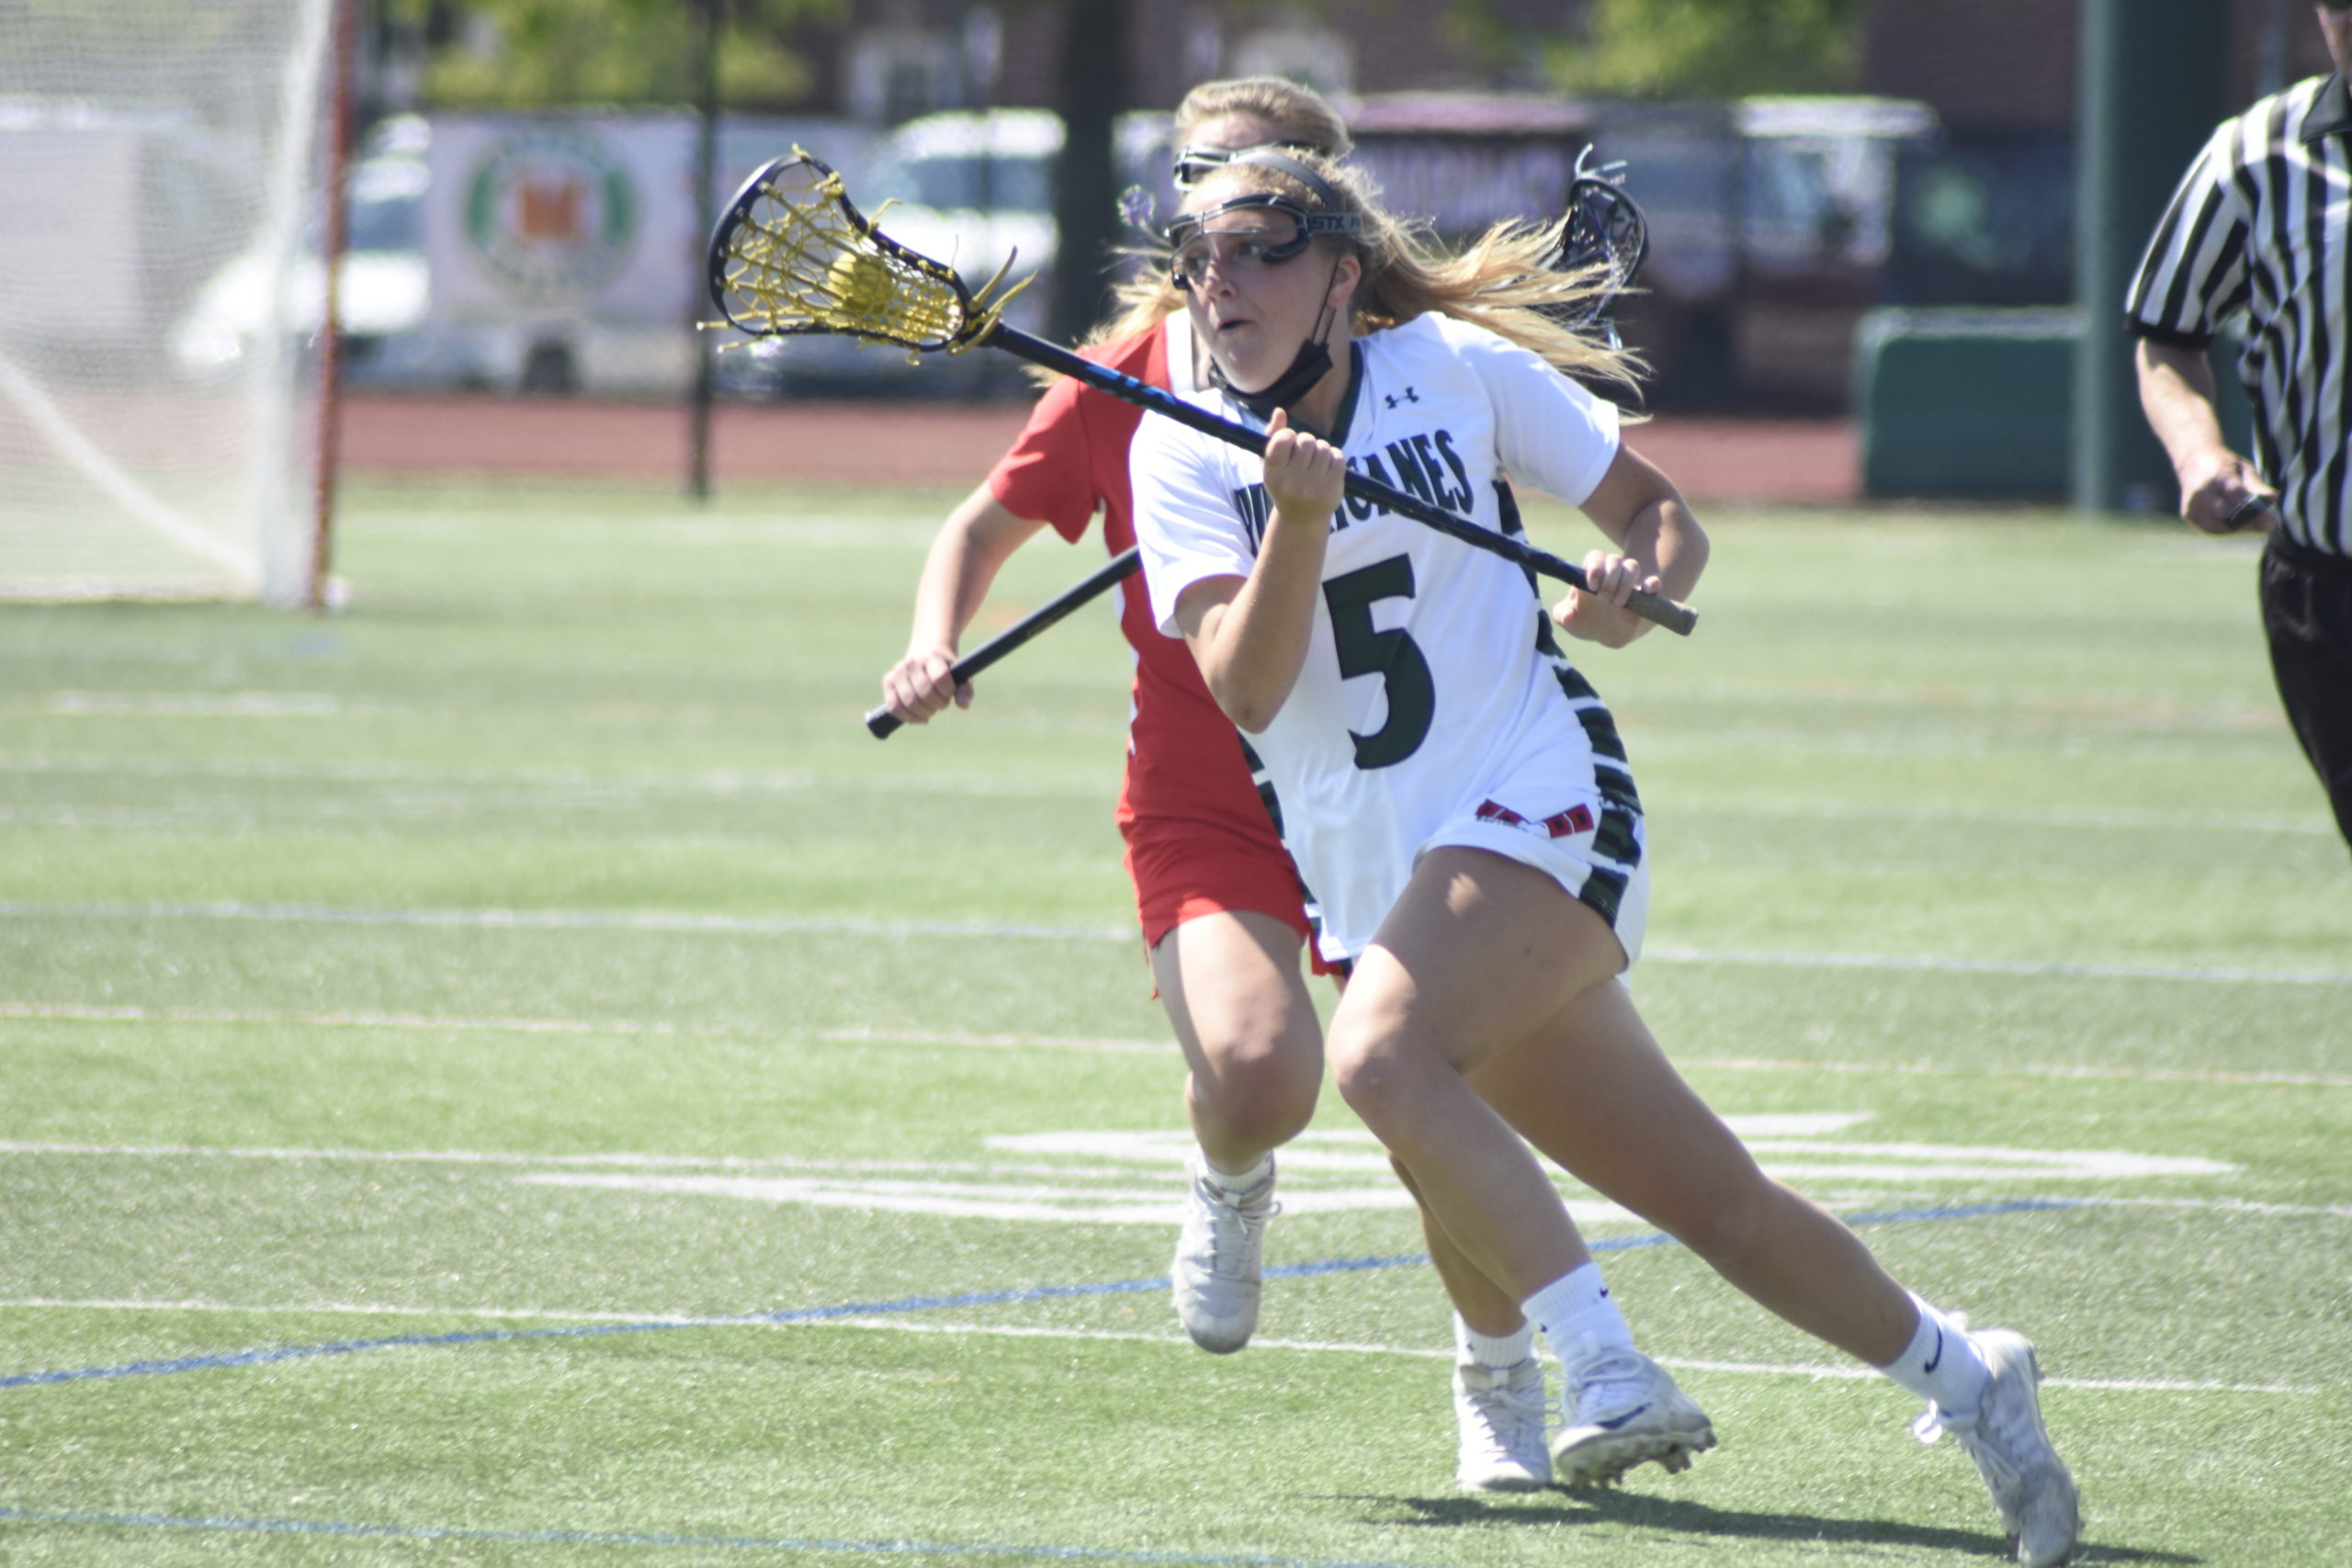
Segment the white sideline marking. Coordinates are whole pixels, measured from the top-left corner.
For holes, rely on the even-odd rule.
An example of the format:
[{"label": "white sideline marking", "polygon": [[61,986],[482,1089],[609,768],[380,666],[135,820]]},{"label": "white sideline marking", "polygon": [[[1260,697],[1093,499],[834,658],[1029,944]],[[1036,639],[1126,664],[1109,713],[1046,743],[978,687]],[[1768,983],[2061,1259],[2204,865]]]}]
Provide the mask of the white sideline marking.
[{"label": "white sideline marking", "polygon": [[[525,1184],[1035,1224],[1173,1225],[1183,1209],[1176,1180],[1191,1145],[1182,1132],[1067,1132],[989,1138],[988,1145],[1032,1163],[697,1159],[626,1155],[409,1154],[270,1149],[136,1151],[161,1157],[188,1156],[473,1164],[510,1169]],[[1868,1117],[1838,1112],[1729,1118],[1768,1172],[1806,1185],[1865,1182],[1897,1190],[1932,1181],[2100,1180],[2233,1175],[2241,1168],[2214,1160],[2119,1151],[2075,1151],[1836,1140],[1825,1137]],[[1286,1190],[1285,1208],[1295,1213],[1406,1211],[1413,1202],[1368,1134],[1310,1131],[1289,1148],[1291,1168],[1306,1179]],[[1573,1185],[1562,1194],[1571,1216],[1588,1228],[1637,1224],[1632,1213]],[[0,1144],[0,1153],[119,1154],[96,1146]],[[1058,1155],[1079,1164],[1034,1163]]]},{"label": "white sideline marking", "polygon": [[1155,1042],[1019,1034],[976,1034],[947,1031],[909,1030],[882,1030],[858,1028],[809,1031],[813,1038],[843,1043],[870,1042],[888,1043],[933,1043],[964,1046],[1013,1046],[1133,1053],[1164,1054],[1175,1050],[1174,1041]]},{"label": "white sideline marking", "polygon": [[469,1151],[399,1151],[261,1146],[118,1145],[0,1140],[0,1155],[56,1156],[144,1158],[222,1158],[242,1160],[559,1167],[627,1166],[662,1169],[729,1170],[786,1169],[832,1172],[865,1170],[925,1173],[957,1172],[1004,1174],[1070,1175],[1069,1168],[949,1161],[826,1160],[780,1156],[687,1156],[627,1153],[550,1155]]},{"label": "white sideline marking", "polygon": [[[468,1165],[564,1168],[633,1168],[609,1176],[530,1175],[524,1179],[582,1186],[631,1186],[771,1201],[797,1201],[800,1179],[774,1181],[731,1175],[639,1175],[635,1172],[805,1172],[820,1186],[861,1180],[855,1173],[886,1172],[921,1177],[1035,1175],[1069,1180],[1121,1180],[1137,1173],[1126,1168],[947,1160],[824,1159],[792,1156],[689,1156],[623,1152],[565,1154],[260,1146],[153,1145],[0,1140],[0,1156]],[[1910,1144],[1850,1144],[1750,1135],[1747,1146],[1768,1156],[1769,1169],[1804,1176],[1865,1174],[1895,1181],[1940,1177],[1982,1180],[2023,1178],[2095,1179],[2237,1174],[2240,1166],[2208,1159],[2114,1151],[2069,1151]],[[2246,1200],[2069,1197],[2067,1205],[2140,1204],[2268,1213],[2352,1217],[2352,1205],[2267,1204]],[[1315,1143],[1349,1141],[1348,1131],[1305,1134],[1290,1150],[1292,1169],[1385,1173],[1385,1158],[1316,1150]],[[1127,1159],[1155,1164],[1182,1134],[1037,1134],[1035,1145],[1048,1150],[1069,1138],[1123,1140],[1134,1146]],[[1318,1195],[1323,1208],[1362,1206],[1340,1201],[1355,1189],[1311,1188],[1284,1195],[1285,1207]],[[1031,1137],[988,1140],[1014,1153],[1031,1152]],[[1867,1165],[1814,1163],[1808,1156],[1860,1156]],[[864,1182],[879,1196],[889,1184]],[[1735,1131],[1750,1119],[1730,1117]]]},{"label": "white sideline marking", "polygon": [[248,781],[526,785],[535,788],[569,788],[599,793],[704,793],[730,795],[798,792],[810,787],[816,776],[804,770],[659,773],[541,766],[432,766],[394,762],[220,758],[177,758],[58,753],[0,753],[0,773],[35,774],[73,773],[181,779],[200,777]]},{"label": "white sideline marking", "polygon": [[[755,1314],[719,1315],[495,1308],[454,1308],[360,1303],[243,1305],[192,1300],[153,1301],[114,1299],[0,1298],[0,1309],[195,1313],[260,1316],[330,1315],[595,1324],[656,1324],[684,1328],[831,1329],[1077,1342],[1139,1343],[1192,1351],[1192,1341],[1182,1334],[933,1321],[914,1322],[893,1316],[765,1321]],[[2216,1393],[2286,1395],[2320,1393],[2317,1386],[2161,1380],[2104,1380],[2048,1377],[2042,1387],[2133,1393]],[[1856,1365],[1755,1363],[1662,1356],[1655,1359],[1671,1369],[1745,1376],[1802,1377],[1816,1381],[1871,1381],[1883,1374]],[[1451,1348],[1259,1337],[1251,1339],[1251,1348],[1308,1354],[1377,1355],[1446,1361],[1455,1354]]]},{"label": "white sideline marking", "polygon": [[1860,953],[1793,953],[1732,950],[1713,951],[1671,946],[1645,945],[1643,958],[1660,962],[1804,968],[1834,968],[1998,975],[2029,977],[2157,980],[2233,984],[2352,985],[2352,973],[2326,971],[2290,971],[2098,964],[2058,964]]},{"label": "white sideline marking", "polygon": [[[1007,1033],[969,1033],[949,1030],[888,1030],[861,1027],[807,1031],[718,1026],[690,1026],[628,1020],[581,1020],[176,1008],[0,1001],[0,1018],[104,1022],[298,1023],[333,1028],[642,1035],[725,1039],[810,1039],[839,1043],[912,1043],[1159,1054],[1173,1049],[1172,1042]],[[2091,1066],[2006,1065],[1948,1066],[1929,1063],[1865,1062],[1740,1057],[1682,1058],[1685,1067],[1743,1071],[1774,1071],[1947,1077],[2040,1077],[2072,1079],[2352,1088],[2352,1075]]]},{"label": "white sideline marking", "polygon": [[40,903],[0,901],[0,917],[156,919],[199,919],[302,923],[462,928],[650,931],[765,935],[812,934],[871,935],[886,937],[945,936],[1137,941],[1133,927],[1076,927],[1009,923],[725,916],[668,911],[519,909],[361,909],[321,906],[254,905],[232,901],[196,903]]},{"label": "white sideline marking", "polygon": [[1049,799],[1094,793],[1101,787],[1093,777],[1028,781],[984,778],[968,773],[893,773],[870,779],[852,773],[819,774],[808,770],[718,771],[697,773],[606,772],[545,766],[431,766],[390,762],[169,758],[0,753],[0,773],[96,775],[415,786],[440,793],[461,788],[481,790],[479,799],[494,804],[563,793],[591,803],[628,805],[677,796],[754,798],[823,791]]},{"label": "white sideline marking", "polygon": [[[166,694],[62,691],[52,694],[44,706],[51,713],[146,716],[333,717],[344,711],[337,698],[326,694],[245,692]],[[370,711],[382,711],[380,705],[370,705]]]},{"label": "white sideline marking", "polygon": [[[1105,1185],[1105,1177],[1122,1174],[1074,1168],[1050,1170],[1057,1181],[1014,1185],[998,1181],[935,1181],[865,1178],[757,1178],[627,1174],[531,1173],[516,1179],[529,1184],[673,1194],[950,1217],[1064,1224],[1143,1224],[1170,1228],[1181,1223],[1185,1208],[1181,1195],[1170,1196],[1165,1182],[1123,1190]],[[1371,1188],[1285,1188],[1281,1205],[1286,1214],[1401,1211],[1415,1207],[1411,1194],[1393,1180]],[[1580,1226],[1636,1224],[1636,1217],[1613,1203],[1567,1198],[1564,1205]]]},{"label": "white sideline marking", "polygon": [[201,1300],[74,1299],[29,1297],[0,1300],[0,1309],[200,1313],[236,1315],[281,1316],[308,1314],[594,1323],[653,1323],[688,1326],[745,1325],[744,1317],[673,1314],[477,1307],[442,1307],[357,1303],[322,1303],[304,1305],[278,1304],[258,1306]]},{"label": "white sideline marking", "polygon": [[1108,1052],[1159,1054],[1174,1050],[1173,1043],[1015,1034],[969,1034],[954,1032],[876,1030],[865,1028],[807,1031],[717,1027],[684,1027],[666,1022],[403,1014],[137,1007],[0,1001],[0,1018],[73,1021],[257,1024],[296,1023],[328,1028],[521,1032],[531,1033],[650,1035],[738,1040],[812,1039],[842,1043],[923,1043],[981,1047],[1024,1047]]},{"label": "white sideline marking", "polygon": [[[40,919],[227,919],[303,923],[508,929],[640,930],[749,934],[808,934],[993,937],[1130,942],[1137,939],[1134,927],[866,919],[718,916],[677,911],[564,909],[375,909],[305,905],[260,905],[226,900],[197,903],[91,903],[0,902],[0,917]],[[1645,954],[1654,962],[1994,975],[2030,977],[2156,980],[2199,983],[2352,986],[2352,972],[2095,964],[2055,964],[1892,954],[1775,953],[1651,945]]]},{"label": "white sideline marking", "polygon": [[76,1021],[300,1024],[321,1027],[412,1030],[491,1031],[541,1033],[653,1035],[726,1033],[721,1031],[682,1031],[670,1024],[621,1021],[601,1021],[566,1020],[444,1017],[435,1015],[179,1009],[0,1002],[0,1018]]},{"label": "white sideline marking", "polygon": [[1997,1077],[2007,1076],[2255,1085],[2298,1085],[2352,1088],[2352,1076],[2278,1072],[2233,1072],[2221,1070],[2143,1068],[2127,1066],[2106,1067],[2088,1066],[2002,1066],[1954,1067],[1926,1064],[1846,1062],[1756,1058],[1690,1058],[1683,1066],[1726,1070],[1791,1071],[1846,1074],[1884,1073],[1941,1077]]},{"label": "white sideline marking", "polygon": [[1670,814],[1689,820],[1703,817],[1765,818],[1780,820],[1864,821],[1874,820],[1991,827],[2008,826],[2083,828],[2154,831],[2175,834],[2199,832],[2259,832],[2335,838],[2339,831],[2331,818],[2320,814],[2242,813],[2100,807],[2097,808],[1983,807],[1757,800],[1692,796],[1686,800],[1649,801],[1652,815]]},{"label": "white sideline marking", "polygon": [[[0,752],[0,773],[77,773],[184,779],[412,784],[572,792],[595,800],[622,802],[677,795],[736,796],[837,791],[1051,797],[1092,791],[1094,779],[979,780],[967,773],[891,773],[876,777],[798,770],[661,773],[535,766],[432,766],[397,762],[214,758],[175,758]],[[2165,832],[2266,832],[2333,838],[2338,829],[2324,815],[2177,810],[1868,804],[1804,800],[1773,801],[1695,795],[1653,806],[1691,818],[1717,817],[1834,821],[1852,820],[2098,828]]]},{"label": "white sideline marking", "polygon": [[[1088,1163],[1050,1171],[1046,1179],[1011,1181],[999,1170],[951,1179],[849,1174],[769,1176],[631,1172],[526,1172],[516,1179],[525,1183],[1023,1223],[1175,1225],[1182,1218],[1180,1176],[1193,1145],[1186,1131],[1082,1131],[989,1136],[987,1146],[1014,1155],[1061,1156]],[[1923,1181],[2095,1180],[2237,1174],[2240,1167],[2214,1160],[2114,1151],[2066,1151],[1896,1142],[1833,1141],[1832,1136],[1869,1118],[1869,1113],[1830,1112],[1726,1118],[1769,1173],[1807,1184],[1861,1181],[1899,1189]],[[1309,1182],[1285,1188],[1283,1207],[1294,1213],[1410,1210],[1413,1199],[1391,1176],[1386,1157],[1368,1132],[1308,1132],[1283,1151],[1291,1170],[1353,1179],[1351,1185]],[[1572,1217],[1585,1226],[1639,1224],[1633,1213],[1576,1188],[1563,1198]]]},{"label": "white sideline marking", "polygon": [[2223,1213],[2245,1213],[2257,1214],[2352,1218],[2352,1204],[2298,1205],[2231,1199],[2185,1199],[2107,1197],[2095,1201],[2102,1205],[2121,1206],[2193,1208]]}]

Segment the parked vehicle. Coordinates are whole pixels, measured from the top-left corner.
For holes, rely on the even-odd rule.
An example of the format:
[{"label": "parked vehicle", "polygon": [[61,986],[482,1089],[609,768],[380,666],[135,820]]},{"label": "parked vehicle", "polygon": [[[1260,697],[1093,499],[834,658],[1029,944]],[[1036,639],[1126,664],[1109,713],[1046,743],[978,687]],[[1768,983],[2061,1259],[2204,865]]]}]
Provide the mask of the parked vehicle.
[{"label": "parked vehicle", "polygon": [[1580,101],[1548,96],[1406,94],[1365,98],[1351,120],[1362,159],[1385,186],[1393,208],[1429,215],[1443,235],[1464,238],[1504,218],[1546,218],[1559,212],[1580,150],[1626,164],[1626,187],[1648,218],[1652,248],[1637,290],[1617,308],[1621,332],[1654,368],[1653,401],[1679,407],[1843,406],[1850,392],[1856,328],[1872,304],[1890,253],[1896,152],[1932,135],[1936,121],[1924,104],[1875,98],[1755,98],[1730,104]]},{"label": "parked vehicle", "polygon": [[[842,169],[853,201],[885,234],[926,255],[949,264],[976,289],[1010,261],[1009,285],[1028,281],[1008,308],[1006,321],[1027,332],[1042,332],[1058,251],[1054,209],[1055,168],[1065,141],[1060,117],[1046,109],[1001,109],[940,112],[907,121],[876,140],[859,167]],[[808,335],[731,352],[721,358],[722,384],[736,393],[765,396],[823,393],[969,397],[1014,391],[1028,383],[1023,367],[1009,356],[984,353],[929,356],[912,365],[904,352],[842,338]],[[1162,213],[1173,209],[1167,179],[1167,115],[1141,113],[1123,117],[1118,129],[1120,181],[1159,187]]]},{"label": "parked vehicle", "polygon": [[[354,160],[347,176],[345,252],[337,275],[337,309],[344,338],[345,376],[354,384],[448,386],[490,384],[493,372],[482,344],[468,334],[435,331],[430,314],[430,273],[423,248],[423,211],[429,176],[424,156],[425,124],[413,116],[379,123]],[[172,354],[183,370],[200,378],[229,371],[255,351],[275,310],[279,330],[302,336],[319,332],[325,315],[325,274],[317,234],[288,265],[271,250],[253,249],[232,259],[206,282],[171,333]]]}]

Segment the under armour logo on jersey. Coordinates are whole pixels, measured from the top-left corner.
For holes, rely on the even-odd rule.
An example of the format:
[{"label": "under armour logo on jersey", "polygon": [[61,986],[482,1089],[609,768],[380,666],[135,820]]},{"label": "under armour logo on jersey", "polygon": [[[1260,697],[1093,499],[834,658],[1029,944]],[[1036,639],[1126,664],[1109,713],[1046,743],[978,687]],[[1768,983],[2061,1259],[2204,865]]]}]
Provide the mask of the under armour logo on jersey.
[{"label": "under armour logo on jersey", "polygon": [[1393,410],[1400,406],[1400,401],[1417,404],[1419,400],[1415,389],[1408,385],[1401,396],[1391,394],[1383,394],[1387,408]]}]

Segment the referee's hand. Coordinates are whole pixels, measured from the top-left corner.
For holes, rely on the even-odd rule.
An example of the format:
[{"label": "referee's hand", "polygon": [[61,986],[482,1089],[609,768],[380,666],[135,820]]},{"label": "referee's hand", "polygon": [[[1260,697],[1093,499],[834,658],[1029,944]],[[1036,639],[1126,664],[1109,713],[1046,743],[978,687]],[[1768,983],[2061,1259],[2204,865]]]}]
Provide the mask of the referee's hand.
[{"label": "referee's hand", "polygon": [[2181,516],[2199,531],[2216,536],[2245,532],[2267,532],[2275,521],[2276,491],[2265,482],[2251,463],[2233,453],[2222,452],[2202,466],[2202,471],[2183,473]]}]

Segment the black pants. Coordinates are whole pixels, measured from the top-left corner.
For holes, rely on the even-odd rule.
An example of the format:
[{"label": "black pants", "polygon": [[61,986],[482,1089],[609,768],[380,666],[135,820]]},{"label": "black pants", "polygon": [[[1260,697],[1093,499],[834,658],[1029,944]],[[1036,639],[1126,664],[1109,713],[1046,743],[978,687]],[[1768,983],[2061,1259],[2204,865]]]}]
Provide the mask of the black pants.
[{"label": "black pants", "polygon": [[2264,553],[2260,575],[2260,602],[2276,681],[2290,723],[2330,796],[2340,831],[2352,843],[2352,558],[2314,550],[2274,533]]}]

